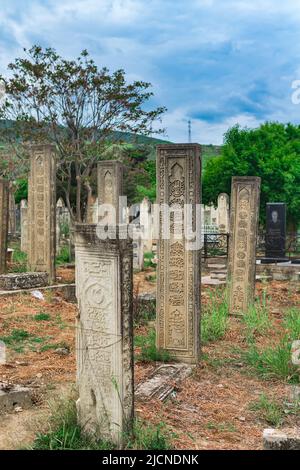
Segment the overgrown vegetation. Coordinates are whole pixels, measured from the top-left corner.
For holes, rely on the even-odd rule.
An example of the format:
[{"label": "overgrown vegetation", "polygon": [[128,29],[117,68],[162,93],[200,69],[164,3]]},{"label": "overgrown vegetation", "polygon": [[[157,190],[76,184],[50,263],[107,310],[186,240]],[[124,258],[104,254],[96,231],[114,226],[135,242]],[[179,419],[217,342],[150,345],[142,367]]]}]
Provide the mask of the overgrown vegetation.
[{"label": "overgrown vegetation", "polygon": [[56,264],[59,265],[65,264],[70,262],[70,252],[68,247],[66,246],[62,246],[56,258]]},{"label": "overgrown vegetation", "polygon": [[227,293],[222,289],[216,289],[215,291],[211,292],[208,304],[204,305],[202,310],[201,327],[201,339],[203,343],[212,342],[222,338],[225,334],[227,330],[229,320],[228,315],[228,310]]},{"label": "overgrown vegetation", "polygon": [[268,424],[273,426],[278,427],[282,424],[284,417],[284,410],[283,406],[279,402],[269,398],[263,392],[258,399],[250,403],[249,409],[258,413],[259,418],[263,420]]},{"label": "overgrown vegetation", "polygon": [[155,256],[153,252],[146,252],[144,255],[144,268],[155,268],[157,267],[156,263],[153,262],[153,260]]},{"label": "overgrown vegetation", "polygon": [[14,243],[15,244],[12,244],[13,253],[12,260],[13,264],[9,267],[9,271],[15,273],[27,272],[27,254],[22,251],[21,250],[18,244]]},{"label": "overgrown vegetation", "polygon": [[137,335],[135,337],[135,346],[140,348],[140,353],[137,354],[136,359],[142,362],[168,362],[172,360],[171,354],[167,351],[161,350],[156,349],[156,334],[155,329],[151,328],[148,332],[147,336]]},{"label": "overgrown vegetation", "polygon": [[[62,399],[54,404],[55,411],[53,411],[49,421],[49,430],[38,433],[30,449],[33,450],[112,450],[116,447],[112,443],[104,440],[96,441],[91,437],[83,433],[80,427],[77,423],[77,417],[75,400],[73,399]],[[132,434],[124,433],[124,445],[125,449],[152,450],[164,450],[171,449],[170,438],[171,440],[171,434],[163,423],[156,425],[152,425],[139,420],[135,420]]]},{"label": "overgrown vegetation", "polygon": [[249,341],[253,341],[256,335],[262,335],[266,333],[272,326],[272,322],[269,314],[266,302],[266,296],[264,292],[262,302],[256,302],[248,308],[248,310],[242,318],[242,320],[246,327],[246,336]]},{"label": "overgrown vegetation", "polygon": [[[292,364],[291,357],[291,352],[292,342],[299,339],[300,335],[300,314],[299,309],[293,308],[287,311],[283,320],[284,333],[278,342],[264,348],[259,348],[252,335],[250,342],[249,343],[249,349],[241,354],[246,363],[261,377],[265,379],[280,379],[292,383],[299,383],[299,368]],[[265,324],[266,320],[266,316],[262,323],[258,322],[260,326]],[[251,318],[257,318],[251,312]],[[264,332],[267,327],[267,322],[263,329]],[[250,323],[255,325],[255,321]]]}]

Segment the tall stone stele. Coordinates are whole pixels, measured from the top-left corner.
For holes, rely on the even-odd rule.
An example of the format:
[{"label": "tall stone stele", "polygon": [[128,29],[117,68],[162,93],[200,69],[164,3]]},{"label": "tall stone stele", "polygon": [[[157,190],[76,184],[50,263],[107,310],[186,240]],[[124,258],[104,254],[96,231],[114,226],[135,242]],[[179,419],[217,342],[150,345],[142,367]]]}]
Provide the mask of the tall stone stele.
[{"label": "tall stone stele", "polygon": [[5,273],[6,269],[7,246],[8,236],[9,210],[9,185],[7,181],[0,177],[0,274]]},{"label": "tall stone stele", "polygon": [[28,207],[27,200],[21,200],[20,207],[20,215],[21,235],[21,251],[28,253]]},{"label": "tall stone stele", "polygon": [[230,231],[228,270],[229,298],[229,310],[231,314],[241,314],[246,313],[250,305],[254,302],[255,284],[256,248],[256,244],[259,214],[260,192],[261,179],[258,177],[232,177],[231,200]]},{"label": "tall stone stele", "polygon": [[30,270],[40,272],[48,272],[50,284],[55,280],[56,233],[56,176],[55,147],[51,145],[34,145],[31,147],[30,170],[28,200],[28,258]]},{"label": "tall stone stele", "polygon": [[[200,250],[188,250],[184,234],[181,240],[174,237],[173,223],[176,217],[170,217],[171,234],[169,239],[162,234],[166,216],[161,210],[159,225],[158,254],[157,299],[157,348],[169,352],[174,359],[180,362],[198,363],[200,354]],[[158,183],[157,202],[162,209],[164,203],[172,209],[177,206],[184,210],[184,204],[189,204],[193,212],[192,223],[193,231],[195,231],[195,216],[196,204],[200,205],[201,200],[200,191],[201,166],[200,157],[200,146],[196,144],[178,144],[174,145],[158,145],[157,150],[157,177]]]},{"label": "tall stone stele", "polygon": [[230,214],[229,207],[229,198],[228,194],[224,193],[220,193],[218,197],[218,224],[220,233],[228,233],[229,231]]},{"label": "tall stone stele", "polygon": [[98,193],[99,215],[99,222],[103,222],[103,215],[100,208],[103,204],[111,205],[115,211],[115,219],[110,212],[105,219],[108,225],[120,222],[119,211],[119,196],[122,196],[123,192],[123,166],[121,162],[114,160],[110,160],[106,161],[102,161],[98,163]]},{"label": "tall stone stele", "polygon": [[83,430],[94,438],[99,438],[111,441],[122,447],[124,432],[131,430],[133,421],[133,335],[132,300],[132,244],[130,240],[117,238],[104,240],[99,239],[97,233],[98,225],[76,224],[75,229],[76,280],[76,293],[78,301],[79,313],[77,323],[77,380],[79,392],[79,399],[77,403],[78,421]]}]

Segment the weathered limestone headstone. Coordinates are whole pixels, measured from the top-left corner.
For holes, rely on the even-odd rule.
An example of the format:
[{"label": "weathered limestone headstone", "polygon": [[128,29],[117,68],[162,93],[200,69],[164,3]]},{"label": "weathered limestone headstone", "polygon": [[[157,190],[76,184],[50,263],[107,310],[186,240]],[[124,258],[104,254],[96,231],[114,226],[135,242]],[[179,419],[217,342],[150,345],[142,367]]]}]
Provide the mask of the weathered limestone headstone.
[{"label": "weathered limestone headstone", "polygon": [[9,226],[8,231],[11,236],[15,236],[16,234],[16,229],[17,225],[16,220],[16,209],[15,198],[14,189],[12,185],[10,185],[9,190]]},{"label": "weathered limestone headstone", "polygon": [[27,202],[26,200],[22,200],[20,206],[20,212],[21,232],[21,249],[24,253],[28,253],[28,207]]},{"label": "weathered limestone headstone", "polygon": [[31,149],[30,171],[28,201],[28,207],[29,225],[28,229],[29,235],[29,244],[28,257],[30,270],[40,272],[48,272],[50,284],[55,280],[56,231],[56,176],[55,153],[55,147],[51,145],[34,145]]},{"label": "weathered limestone headstone", "polygon": [[286,203],[267,203],[266,208],[266,258],[285,258],[286,230]]},{"label": "weathered limestone headstone", "polygon": [[140,225],[143,231],[143,241],[144,251],[147,252],[152,252],[153,234],[152,211],[151,212],[152,206],[152,205],[150,201],[146,198],[145,197],[140,205]]},{"label": "weathered limestone headstone", "polygon": [[142,232],[140,228],[136,228],[132,231],[133,235],[133,268],[140,271],[143,270],[144,264],[144,254],[143,245]]},{"label": "weathered limestone headstone", "polygon": [[219,229],[221,233],[228,233],[229,231],[229,222],[230,218],[229,209],[229,198],[228,194],[224,193],[220,193],[218,197],[218,223]]},{"label": "weathered limestone headstone", "polygon": [[9,209],[9,189],[8,182],[1,178],[0,179],[0,274],[5,273],[6,269],[7,244],[8,236],[8,231]]},{"label": "weathered limestone headstone", "polygon": [[228,270],[229,296],[229,309],[231,314],[241,314],[246,312],[250,304],[254,302],[255,280],[256,252],[256,241],[259,213],[260,191],[260,183],[261,181],[259,177],[232,177],[231,201],[230,234]]},{"label": "weathered limestone headstone", "polygon": [[[162,228],[165,222],[165,214],[161,211],[160,218],[158,249],[157,309],[157,349],[167,350],[178,362],[195,363],[199,362],[200,348],[200,250],[187,250],[185,237],[176,240],[171,232],[170,239],[163,239]],[[200,146],[195,144],[179,144],[175,145],[161,145],[157,146],[158,205],[166,204],[171,207],[179,206],[183,209],[185,204],[190,204],[193,210],[193,227],[195,231],[195,205],[200,203],[200,178],[201,174],[200,155]]]},{"label": "weathered limestone headstone", "polygon": [[78,416],[79,422],[85,432],[90,434],[95,438],[102,438],[111,440],[121,446],[123,432],[132,425],[133,413],[133,337],[132,298],[132,245],[129,239],[122,240],[116,239],[100,240],[97,236],[97,225],[80,224],[75,227],[76,277],[76,293],[78,301],[79,311],[77,326],[77,379],[79,391],[79,399],[77,403]]},{"label": "weathered limestone headstone", "polygon": [[[103,204],[111,205],[115,210],[115,219],[112,213],[108,213],[105,217],[106,224],[118,224],[120,219],[119,216],[119,196],[122,195],[123,189],[123,165],[119,161],[110,160],[106,161],[102,161],[98,163],[98,199],[99,209]],[[103,213],[99,212],[99,222],[103,222]]]}]

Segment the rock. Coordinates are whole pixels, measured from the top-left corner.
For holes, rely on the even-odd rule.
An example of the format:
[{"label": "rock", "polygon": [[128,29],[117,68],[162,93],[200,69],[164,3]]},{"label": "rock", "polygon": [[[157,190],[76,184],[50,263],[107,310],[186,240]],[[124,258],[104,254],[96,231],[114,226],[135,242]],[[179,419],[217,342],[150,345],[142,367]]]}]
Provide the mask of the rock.
[{"label": "rock", "polygon": [[0,382],[0,413],[12,412],[13,411],[18,412],[18,407],[22,410],[31,407],[33,403],[32,398],[32,389],[18,385],[14,385]]},{"label": "rock", "polygon": [[23,408],[20,406],[15,406],[14,409],[15,412],[18,413],[23,411]]},{"label": "rock", "polygon": [[290,429],[285,429],[280,430],[274,429],[265,429],[263,432],[263,445],[264,449],[269,450],[300,450],[300,435],[299,430],[294,429]]},{"label": "rock", "polygon": [[296,402],[296,403],[300,402],[300,386],[296,385],[292,385],[290,388],[290,398],[292,402]]},{"label": "rock", "polygon": [[66,356],[66,355],[70,354],[70,350],[67,348],[57,348],[54,352],[54,353],[62,356]]}]

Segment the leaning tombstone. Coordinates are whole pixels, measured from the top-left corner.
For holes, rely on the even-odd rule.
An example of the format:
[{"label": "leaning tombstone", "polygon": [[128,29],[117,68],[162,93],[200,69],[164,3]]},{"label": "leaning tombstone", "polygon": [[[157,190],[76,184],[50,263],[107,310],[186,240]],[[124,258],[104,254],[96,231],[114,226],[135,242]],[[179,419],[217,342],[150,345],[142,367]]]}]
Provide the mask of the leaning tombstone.
[{"label": "leaning tombstone", "polygon": [[228,269],[229,299],[229,310],[231,314],[242,314],[246,313],[250,305],[254,302],[255,284],[256,250],[256,243],[259,215],[260,187],[261,179],[258,177],[232,177],[231,201],[230,232]]}]

